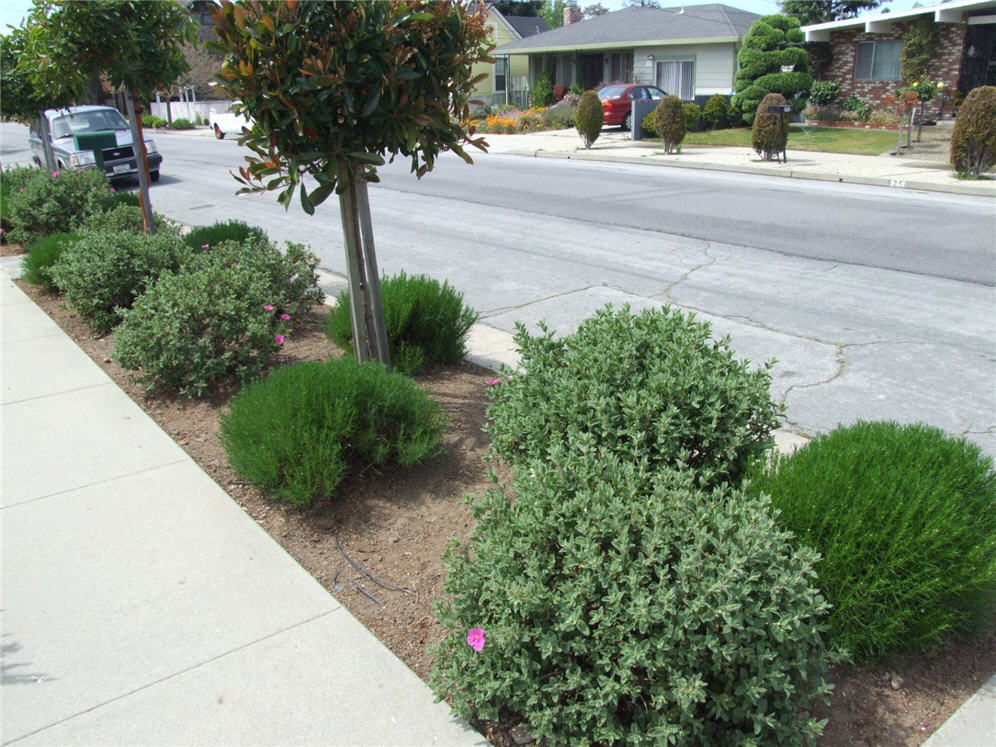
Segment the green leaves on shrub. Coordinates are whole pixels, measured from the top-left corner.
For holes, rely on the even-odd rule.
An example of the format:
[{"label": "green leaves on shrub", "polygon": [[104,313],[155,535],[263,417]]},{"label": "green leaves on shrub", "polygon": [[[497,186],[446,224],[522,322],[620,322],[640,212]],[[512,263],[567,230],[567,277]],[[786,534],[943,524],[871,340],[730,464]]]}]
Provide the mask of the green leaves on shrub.
[{"label": "green leaves on shrub", "polygon": [[829,620],[831,641],[850,650],[858,659],[876,658],[907,650],[931,650],[954,634],[966,633],[981,622],[996,593],[996,478],[992,463],[975,444],[927,426],[903,426],[893,423],[860,423],[820,436],[790,456],[776,456],[770,467],[751,470],[752,491],[769,494],[781,524],[824,555],[817,567],[819,586],[832,607]]},{"label": "green leaves on shrub", "polygon": [[664,142],[665,153],[669,154],[674,153],[684,138],[686,131],[685,109],[680,98],[673,95],[669,95],[662,98],[654,112],[654,129]]},{"label": "green leaves on shrub", "polygon": [[[466,356],[466,339],[470,329],[478,317],[477,313],[463,304],[463,295],[455,290],[445,281],[441,284],[436,280],[425,275],[409,276],[402,272],[397,275],[382,278],[381,292],[388,341],[393,368],[401,373],[414,374],[426,364],[456,365]],[[324,329],[330,339],[345,350],[352,349],[352,333],[349,297],[348,292],[341,295],[335,308],[329,315]]]},{"label": "green leaves on shrub", "polygon": [[788,131],[788,126],[784,119],[784,115],[779,113],[767,113],[768,106],[780,106],[786,103],[785,97],[778,93],[768,93],[762,99],[755,115],[752,130],[752,148],[766,160],[779,159],[787,143]]},{"label": "green leaves on shrub", "polygon": [[221,416],[221,437],[231,465],[241,475],[293,504],[308,505],[313,499],[331,496],[349,470],[392,462],[407,467],[438,455],[446,419],[439,405],[407,378],[373,362],[359,363],[349,357],[324,363],[309,362],[274,370],[267,378],[248,385],[232,400],[230,412]]},{"label": "green leaves on shrub", "polygon": [[586,149],[590,149],[591,145],[596,141],[600,134],[604,123],[604,110],[602,104],[595,91],[591,90],[585,92],[582,96],[575,114],[575,127],[583,142]]},{"label": "green leaves on shrub", "polygon": [[135,299],[163,272],[176,269],[186,249],[177,234],[171,232],[153,235],[147,235],[128,231],[87,233],[67,247],[51,269],[51,277],[74,309],[95,330],[102,333],[110,331],[120,320],[119,309],[130,308]]},{"label": "green leaves on shrub", "polygon": [[726,97],[718,93],[709,98],[703,107],[702,118],[710,130],[725,127],[727,122],[731,117],[729,104]]},{"label": "green leaves on shrub", "polygon": [[996,165],[996,86],[982,86],[971,90],[959,108],[951,139],[950,161],[956,171],[966,176],[977,178],[984,172]]},{"label": "green leaves on shrub", "polygon": [[818,106],[828,106],[836,102],[839,97],[841,89],[839,82],[832,80],[813,82],[810,89],[809,96],[809,101]]},{"label": "green leaves on shrub", "polygon": [[268,242],[268,237],[262,229],[237,220],[224,221],[220,221],[207,226],[195,227],[185,235],[184,240],[191,249],[198,251],[205,245],[209,247],[217,246],[226,241],[242,242],[251,238]]},{"label": "green leaves on shrub", "polygon": [[[557,446],[547,458],[518,471],[513,500],[500,490],[491,490],[473,509],[479,521],[469,544],[447,553],[446,600],[436,610],[446,637],[434,651],[433,688],[463,716],[496,720],[505,707],[522,717],[527,732],[548,744],[797,744],[814,741],[823,725],[806,714],[811,702],[829,692],[823,678],[831,657],[821,641],[826,605],[813,586],[815,552],[792,548],[791,536],[774,525],[766,498],[754,499],[725,487],[712,494],[698,491],[690,474],[664,470],[654,475],[611,454],[575,454]],[[478,652],[468,644],[468,630],[482,628],[486,645]]]},{"label": "green leaves on shrub", "polygon": [[[92,215],[83,221],[81,228],[85,231],[110,232],[127,232],[140,233],[144,231],[144,220],[142,207],[135,205],[127,204],[123,202],[111,208],[106,212]],[[163,216],[154,213],[153,217],[157,231],[177,230],[172,222]]]},{"label": "green leaves on shrub", "polygon": [[[9,221],[10,229],[9,242],[27,245],[36,239],[50,234],[77,230],[88,216],[104,212],[112,206],[113,199],[109,184],[102,172],[96,169],[85,169],[77,171],[61,170],[51,174],[41,169],[27,169],[29,173],[16,189],[11,189],[4,201],[5,219]],[[5,171],[3,179],[9,178]]]},{"label": "green leaves on shrub", "polygon": [[115,357],[124,368],[142,372],[135,379],[148,388],[161,387],[174,388],[189,396],[201,396],[229,375],[244,381],[260,373],[282,342],[285,326],[282,314],[292,318],[309,311],[321,294],[313,270],[315,259],[299,245],[289,245],[285,255],[267,242],[250,240],[244,243],[227,242],[189,258],[177,272],[165,273],[135,301],[133,310],[122,313],[123,321],[117,331]]},{"label": "green leaves on shrub", "polygon": [[47,236],[36,241],[30,246],[28,253],[21,259],[22,273],[22,278],[28,282],[38,285],[48,290],[55,290],[57,287],[51,276],[51,269],[70,243],[80,238],[80,234],[72,233],[58,233]]},{"label": "green leaves on shrub", "polygon": [[771,361],[753,372],[748,362],[735,360],[727,339],[711,341],[709,326],[674,308],[649,309],[636,316],[626,307],[617,312],[609,305],[582,323],[574,334],[557,339],[541,324],[542,334],[533,337],[519,324],[515,340],[522,355],[518,369],[504,372],[508,380],[491,390],[493,400],[488,415],[493,451],[513,464],[544,457],[555,443],[569,450],[608,450],[630,463],[643,464],[650,470],[681,467],[696,470],[703,487],[740,479],[750,459],[765,453],[782,412],[769,396]]}]

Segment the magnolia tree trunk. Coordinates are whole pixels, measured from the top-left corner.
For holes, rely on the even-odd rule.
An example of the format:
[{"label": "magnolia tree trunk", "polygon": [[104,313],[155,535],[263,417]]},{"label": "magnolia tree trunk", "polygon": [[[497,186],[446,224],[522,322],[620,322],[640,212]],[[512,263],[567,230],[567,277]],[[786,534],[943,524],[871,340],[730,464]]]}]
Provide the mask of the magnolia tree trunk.
[{"label": "magnolia tree trunk", "polygon": [[341,219],[343,230],[349,286],[354,355],[358,361],[374,360],[390,367],[390,360],[375,252],[366,181],[357,178],[355,172],[351,170],[346,174],[342,174],[346,188],[340,195]]},{"label": "magnolia tree trunk", "polygon": [[147,155],[141,121],[136,114],[133,96],[126,94],[125,98],[133,145],[133,150],[135,154],[139,180],[139,198],[143,213],[144,231],[149,234],[155,234],[155,227],[149,195],[149,184],[150,182]]}]

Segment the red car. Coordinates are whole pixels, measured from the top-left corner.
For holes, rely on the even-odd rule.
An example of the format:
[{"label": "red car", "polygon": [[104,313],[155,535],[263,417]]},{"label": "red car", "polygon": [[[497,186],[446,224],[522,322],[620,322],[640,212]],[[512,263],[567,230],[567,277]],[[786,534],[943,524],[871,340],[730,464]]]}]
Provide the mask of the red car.
[{"label": "red car", "polygon": [[645,99],[658,100],[667,95],[665,91],[655,86],[639,84],[613,84],[600,88],[597,93],[602,104],[604,112],[604,126],[620,126],[624,129],[630,129],[632,103],[633,99]]}]

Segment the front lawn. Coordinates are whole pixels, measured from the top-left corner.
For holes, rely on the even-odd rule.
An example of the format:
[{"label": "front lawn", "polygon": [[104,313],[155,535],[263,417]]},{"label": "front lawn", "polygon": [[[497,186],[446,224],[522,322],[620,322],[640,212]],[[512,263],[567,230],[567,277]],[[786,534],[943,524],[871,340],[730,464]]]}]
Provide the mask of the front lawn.
[{"label": "front lawn", "polygon": [[[868,130],[852,128],[842,128],[803,126],[790,126],[787,148],[793,150],[817,151],[863,155],[879,155],[895,147],[897,140],[897,132],[886,130]],[[734,146],[751,147],[751,129],[746,127],[730,129],[687,133],[682,143],[682,147],[693,146]]]}]

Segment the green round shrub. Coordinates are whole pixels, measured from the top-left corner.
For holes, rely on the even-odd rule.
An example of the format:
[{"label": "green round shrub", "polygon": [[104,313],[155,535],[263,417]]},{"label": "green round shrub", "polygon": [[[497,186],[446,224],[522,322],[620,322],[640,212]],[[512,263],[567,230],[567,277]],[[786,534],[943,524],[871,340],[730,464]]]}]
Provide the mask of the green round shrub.
[{"label": "green round shrub", "polygon": [[772,441],[771,432],[778,426],[781,410],[770,398],[770,362],[752,370],[749,362],[735,360],[727,339],[712,341],[709,326],[674,308],[648,309],[636,316],[625,306],[618,312],[608,305],[583,322],[575,333],[558,339],[541,324],[541,335],[531,336],[520,323],[515,339],[521,354],[518,368],[504,371],[504,383],[490,389],[489,430],[494,452],[514,465],[543,458],[555,443],[569,450],[608,449],[623,459],[646,464],[649,469],[686,468],[695,471],[702,486],[739,481],[750,460],[764,453]]},{"label": "green round shrub", "polygon": [[58,290],[51,274],[51,269],[70,243],[79,239],[81,235],[77,233],[57,233],[39,239],[32,244],[21,261],[22,272],[21,277],[27,282],[38,285],[47,290]]},{"label": "green round shrub", "polygon": [[71,306],[92,328],[101,333],[109,332],[120,320],[120,310],[130,308],[135,299],[162,273],[177,268],[186,249],[177,234],[170,232],[148,235],[131,231],[89,232],[69,245],[51,268],[50,275]]},{"label": "green round shrub", "polygon": [[167,120],[161,118],[150,114],[143,114],[141,117],[143,127],[152,128],[160,128],[169,126]]},{"label": "green round shrub", "polygon": [[[436,280],[425,275],[409,276],[402,272],[397,275],[382,278],[381,293],[389,349],[393,368],[399,372],[410,375],[417,373],[425,364],[457,365],[466,356],[466,337],[479,315],[463,303],[463,295],[455,290],[445,281],[441,284]],[[346,351],[352,349],[352,329],[349,293],[344,292],[327,318],[324,330],[331,340]]]},{"label": "green round shrub", "polygon": [[[26,179],[15,189],[11,189],[4,201],[5,217],[10,226],[8,240],[13,243],[27,245],[36,239],[54,233],[76,231],[87,217],[104,212],[112,206],[113,198],[108,181],[102,172],[96,169],[71,170],[63,169],[50,173],[41,169],[30,169]],[[5,171],[4,180],[8,178]]]},{"label": "green round shrub", "polygon": [[251,383],[232,399],[230,411],[221,416],[221,439],[232,467],[245,478],[293,504],[306,505],[316,499],[330,497],[350,470],[392,463],[407,467],[427,460],[442,452],[441,441],[447,419],[440,406],[404,375],[389,372],[384,366],[373,362],[359,363],[349,357],[324,363],[308,362],[274,370],[267,378]]},{"label": "green round shrub", "polygon": [[532,463],[513,483],[514,501],[502,490],[491,490],[473,507],[478,523],[468,545],[451,547],[445,558],[449,569],[437,615],[445,637],[434,650],[433,688],[463,717],[497,720],[506,709],[520,718],[529,734],[546,744],[716,745],[729,744],[800,744],[814,742],[824,725],[806,713],[814,699],[826,699],[825,671],[835,657],[826,650],[821,637],[827,606],[813,584],[814,551],[793,546],[791,535],[776,526],[766,499],[755,499],[725,487],[712,494],[695,489],[691,475],[667,471],[650,476],[633,463],[592,451],[585,455],[553,449],[548,460]]},{"label": "green round shrub", "polygon": [[982,86],[972,90],[959,108],[957,118],[952,132],[950,158],[953,167],[958,173],[977,178],[984,172],[996,165],[996,86]]},{"label": "green round shrub", "polygon": [[173,120],[172,124],[168,125],[170,129],[177,130],[195,129],[195,124],[186,118],[178,118]]},{"label": "green round shrub", "polygon": [[702,119],[702,110],[696,103],[685,103],[683,106],[685,125],[686,132],[693,131]]},{"label": "green round shrub", "polygon": [[729,105],[726,97],[720,94],[714,94],[706,103],[703,109],[702,117],[709,129],[717,129],[726,126],[727,122],[730,117]]},{"label": "green round shrub", "polygon": [[651,111],[645,116],[641,122],[641,128],[644,133],[648,133],[652,136],[657,136],[654,119],[655,115],[655,111]]},{"label": "green round shrub", "polygon": [[833,608],[829,617],[830,641],[851,651],[859,659],[872,659],[903,651],[930,651],[953,635],[966,633],[983,621],[996,593],[996,478],[992,463],[976,445],[928,426],[864,421],[820,436],[790,456],[776,456],[769,466],[757,465],[750,474],[752,491],[770,495],[781,524],[823,555],[817,567],[819,587]]},{"label": "green round shrub", "polygon": [[816,106],[824,107],[835,103],[839,96],[841,88],[839,82],[831,80],[819,81],[812,84],[809,94],[809,101]]},{"label": "green round shrub", "polygon": [[219,245],[227,241],[242,242],[251,239],[269,241],[267,234],[260,228],[238,220],[229,220],[227,221],[219,221],[207,226],[194,227],[184,237],[186,244],[195,251],[201,250],[206,245],[210,247]]},{"label": "green round shrub", "polygon": [[586,149],[590,148],[600,135],[604,122],[604,110],[602,104],[595,91],[591,90],[585,92],[582,96],[575,115],[575,126],[583,142]]},{"label": "green round shrub", "polygon": [[788,126],[783,114],[775,113],[768,113],[767,108],[771,106],[782,105],[786,103],[785,97],[778,93],[768,93],[761,101],[757,109],[752,130],[752,148],[766,160],[778,159],[783,151],[787,142]]},{"label": "green round shrub", "polygon": [[685,113],[682,101],[678,96],[669,95],[662,98],[654,112],[654,129],[663,141],[666,154],[674,153],[677,147],[683,140],[686,132]]}]

